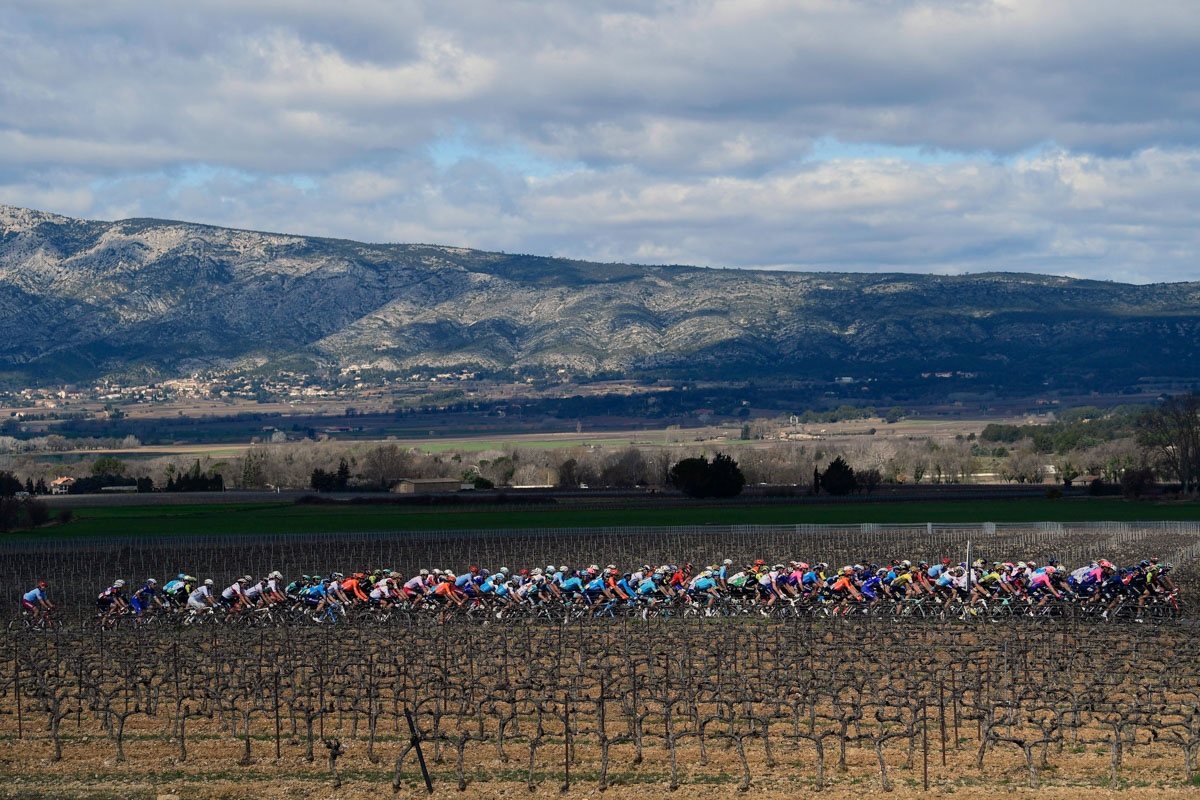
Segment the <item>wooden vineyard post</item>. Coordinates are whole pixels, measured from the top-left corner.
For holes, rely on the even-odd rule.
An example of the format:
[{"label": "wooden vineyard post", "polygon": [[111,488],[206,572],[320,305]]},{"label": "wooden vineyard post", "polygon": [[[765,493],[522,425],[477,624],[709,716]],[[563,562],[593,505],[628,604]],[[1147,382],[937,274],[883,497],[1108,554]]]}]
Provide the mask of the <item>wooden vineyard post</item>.
[{"label": "wooden vineyard post", "polygon": [[561,788],[562,793],[569,791],[570,785],[570,748],[571,742],[570,719],[570,693],[565,691],[564,696],[564,782]]},{"label": "wooden vineyard post", "polygon": [[421,747],[420,741],[420,737],[417,732],[410,710],[406,706],[405,711],[405,715],[410,732],[410,740],[416,751],[419,765],[425,782],[428,794],[433,795],[433,788]]},{"label": "wooden vineyard post", "polygon": [[275,727],[275,756],[277,760],[281,757],[281,748],[280,744],[281,726],[279,696],[279,683],[280,681],[278,669],[274,671],[274,705]]},{"label": "wooden vineyard post", "polygon": [[928,770],[928,743],[927,739],[928,717],[927,713],[928,707],[928,697],[922,697],[922,744],[923,766],[923,788],[927,793],[929,789]]},{"label": "wooden vineyard post", "polygon": [[16,700],[17,734],[17,738],[21,739],[23,734],[22,725],[22,714],[20,684],[20,663],[19,658],[14,658],[14,685]]},{"label": "wooden vineyard post", "polygon": [[959,745],[959,716],[958,697],[956,687],[955,673],[951,670],[952,694],[952,699],[954,723],[954,746],[957,751]]},{"label": "wooden vineyard post", "polygon": [[941,744],[942,766],[946,767],[946,725],[944,695],[944,680],[939,681],[939,706],[940,726]]}]

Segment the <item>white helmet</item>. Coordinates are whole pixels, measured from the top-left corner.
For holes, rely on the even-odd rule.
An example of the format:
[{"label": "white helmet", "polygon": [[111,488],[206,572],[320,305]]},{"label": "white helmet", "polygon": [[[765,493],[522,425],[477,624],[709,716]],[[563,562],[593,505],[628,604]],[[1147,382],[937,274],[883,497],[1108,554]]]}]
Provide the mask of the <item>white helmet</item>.
[{"label": "white helmet", "polygon": [[152,586],[157,584],[157,580],[151,577],[146,579],[146,584]]},{"label": "white helmet", "polygon": [[722,562],[724,566],[729,566],[733,564],[733,560],[728,558],[727,558]]},{"label": "white helmet", "polygon": [[125,581],[122,579],[118,579],[114,581],[113,586],[117,588],[121,588],[125,586]]},{"label": "white helmet", "polygon": [[204,585],[209,586],[215,585],[214,584],[213,579],[209,578],[204,580]]}]

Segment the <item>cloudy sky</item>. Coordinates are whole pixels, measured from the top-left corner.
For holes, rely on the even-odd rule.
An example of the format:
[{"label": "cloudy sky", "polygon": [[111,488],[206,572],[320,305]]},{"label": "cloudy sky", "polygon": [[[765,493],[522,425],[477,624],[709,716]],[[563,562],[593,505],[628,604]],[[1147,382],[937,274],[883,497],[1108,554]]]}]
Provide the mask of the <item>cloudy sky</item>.
[{"label": "cloudy sky", "polygon": [[0,7],[0,202],[91,218],[166,217],[248,228],[382,241],[425,242],[600,260],[825,270],[954,272],[1013,269],[1143,282],[1200,278],[1200,8],[1196,0],[816,0],[485,2],[378,0],[209,0],[204,2],[6,0]]}]

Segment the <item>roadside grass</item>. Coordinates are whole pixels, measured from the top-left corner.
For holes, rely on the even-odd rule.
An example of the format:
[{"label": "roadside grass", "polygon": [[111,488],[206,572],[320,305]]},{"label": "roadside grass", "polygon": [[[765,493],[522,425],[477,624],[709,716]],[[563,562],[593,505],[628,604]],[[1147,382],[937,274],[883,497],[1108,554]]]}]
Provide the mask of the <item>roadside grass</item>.
[{"label": "roadside grass", "polygon": [[923,523],[1143,521],[1200,521],[1200,502],[1174,503],[1131,502],[1110,498],[1035,499],[1023,498],[1007,500],[779,505],[744,504],[661,508],[589,508],[551,507],[410,509],[384,505],[298,505],[288,502],[246,504],[73,508],[73,521],[62,526],[18,535],[9,538],[73,538],[78,536],[235,534],[505,529],[510,528],[574,528],[681,525]]}]

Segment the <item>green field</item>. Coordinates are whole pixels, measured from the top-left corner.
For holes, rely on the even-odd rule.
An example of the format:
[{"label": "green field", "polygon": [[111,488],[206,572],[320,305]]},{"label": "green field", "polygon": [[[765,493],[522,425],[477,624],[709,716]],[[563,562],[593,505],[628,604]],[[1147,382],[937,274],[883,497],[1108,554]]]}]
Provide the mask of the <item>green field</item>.
[{"label": "green field", "polygon": [[85,508],[75,509],[72,523],[23,536],[174,535],[225,533],[262,533],[638,526],[833,523],[976,523],[983,522],[1200,520],[1200,504],[1194,502],[1162,504],[1106,498],[1052,499],[779,505],[742,504],[706,507],[611,509],[546,508],[411,510],[390,506],[350,505],[297,505],[290,503]]}]

